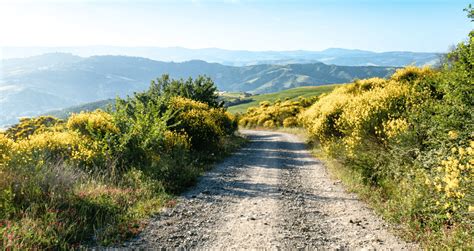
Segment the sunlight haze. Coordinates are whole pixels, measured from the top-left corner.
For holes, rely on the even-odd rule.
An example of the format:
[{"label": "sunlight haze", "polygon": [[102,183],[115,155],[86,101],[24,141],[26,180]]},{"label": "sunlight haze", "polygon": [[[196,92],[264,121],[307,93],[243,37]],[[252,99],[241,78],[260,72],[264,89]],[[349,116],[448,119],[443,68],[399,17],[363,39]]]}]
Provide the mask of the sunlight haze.
[{"label": "sunlight haze", "polygon": [[343,1],[339,0],[329,1],[208,1],[202,0],[184,1],[10,1],[2,0],[0,4],[0,46],[87,46],[96,45],[119,46],[141,46],[203,48],[219,48],[237,50],[320,50],[328,48],[338,48],[359,49],[375,51],[419,51],[444,52],[459,41],[463,40],[473,25],[465,21],[465,15],[462,11],[470,2],[462,0],[429,2],[420,0],[412,1]]}]

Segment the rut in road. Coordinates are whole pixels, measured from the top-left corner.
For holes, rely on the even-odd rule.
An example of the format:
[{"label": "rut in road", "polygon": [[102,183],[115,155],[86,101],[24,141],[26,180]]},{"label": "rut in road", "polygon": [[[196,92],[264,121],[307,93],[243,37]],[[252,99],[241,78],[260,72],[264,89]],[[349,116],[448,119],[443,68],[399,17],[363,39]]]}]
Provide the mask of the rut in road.
[{"label": "rut in road", "polygon": [[176,207],[167,209],[151,220],[144,232],[136,238],[124,244],[123,247],[144,248],[225,248],[234,249],[267,248],[372,248],[414,249],[414,245],[402,241],[390,233],[386,224],[352,194],[347,193],[339,182],[332,180],[321,163],[310,155],[305,148],[305,144],[294,135],[278,132],[245,130],[240,132],[251,140],[245,147],[221,163],[201,178],[196,186],[181,196]]}]

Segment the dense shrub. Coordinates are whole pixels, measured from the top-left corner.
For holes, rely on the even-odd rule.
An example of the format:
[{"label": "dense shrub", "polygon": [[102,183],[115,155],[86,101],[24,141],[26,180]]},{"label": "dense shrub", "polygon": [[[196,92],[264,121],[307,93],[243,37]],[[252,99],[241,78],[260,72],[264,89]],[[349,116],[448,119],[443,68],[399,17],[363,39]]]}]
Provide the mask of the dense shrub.
[{"label": "dense shrub", "polygon": [[157,93],[162,96],[169,98],[178,96],[204,103],[211,107],[223,107],[223,102],[219,101],[219,98],[217,93],[217,89],[213,82],[211,78],[204,76],[199,76],[195,79],[189,78],[187,80],[181,79],[170,79],[169,75],[164,74],[162,77],[152,81],[152,83],[149,92]]},{"label": "dense shrub", "polygon": [[[159,91],[154,83],[149,90],[124,99],[117,99],[114,111],[107,112],[99,110],[74,114],[65,122],[49,117],[22,119],[20,123],[0,134],[0,223],[1,248],[9,249],[66,249],[75,247],[84,242],[94,240],[102,244],[108,244],[134,235],[142,228],[141,219],[157,211],[169,194],[178,192],[191,183],[204,170],[205,162],[213,160],[210,156],[221,155],[232,148],[225,145],[233,135],[237,126],[234,118],[216,103],[213,103],[215,93],[212,81],[206,78],[186,82],[167,79],[177,91],[168,86]],[[189,97],[196,97],[206,103],[179,96],[182,90],[193,91]]]},{"label": "dense shrub", "polygon": [[171,120],[174,125],[171,129],[189,136],[192,149],[199,151],[215,151],[218,147],[219,141],[221,137],[232,134],[236,130],[236,126],[231,115],[225,112],[225,110],[220,108],[211,108],[206,104],[185,98],[181,97],[174,97],[170,99],[169,108],[171,110],[177,111],[176,116]]},{"label": "dense shrub", "polygon": [[106,112],[99,110],[92,112],[82,112],[78,114],[74,114],[68,119],[67,124],[67,128],[73,131],[77,131],[83,135],[97,138],[102,137],[106,134],[114,133],[115,134],[119,132],[118,128],[115,126],[112,115]]},{"label": "dense shrub", "polygon": [[47,131],[57,127],[57,126],[62,124],[63,122],[62,120],[55,118],[51,116],[41,116],[34,118],[21,118],[19,123],[11,127],[6,130],[6,135],[10,138],[15,139],[13,140],[19,139],[23,139],[28,137],[34,134],[34,133]]},{"label": "dense shrub", "polygon": [[6,165],[10,160],[13,153],[13,149],[14,141],[5,136],[5,134],[0,133],[0,172],[3,166],[4,168]]},{"label": "dense shrub", "polygon": [[447,241],[452,235],[458,235],[461,246],[469,242],[466,233],[471,232],[472,220],[468,215],[472,212],[472,201],[474,188],[472,183],[473,169],[474,123],[473,119],[474,105],[474,65],[473,34],[472,32],[467,43],[462,43],[450,54],[441,69],[418,68],[412,66],[397,70],[390,79],[376,79],[360,80],[348,85],[343,86],[324,96],[317,102],[299,115],[300,121],[308,130],[313,141],[320,143],[328,154],[341,160],[345,166],[358,172],[368,185],[378,189],[387,200],[386,204],[404,209],[390,214],[397,220],[403,221],[418,231],[430,231],[435,237],[430,238]]}]

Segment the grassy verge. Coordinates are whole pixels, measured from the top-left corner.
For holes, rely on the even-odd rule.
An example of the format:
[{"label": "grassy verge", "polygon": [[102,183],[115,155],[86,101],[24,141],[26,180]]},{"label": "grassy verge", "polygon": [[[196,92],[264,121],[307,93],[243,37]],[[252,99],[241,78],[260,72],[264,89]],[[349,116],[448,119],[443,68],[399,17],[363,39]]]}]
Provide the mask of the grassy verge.
[{"label": "grassy verge", "polygon": [[421,194],[415,187],[415,184],[406,182],[396,182],[386,181],[381,187],[371,186],[366,183],[362,174],[358,171],[345,165],[340,159],[345,156],[336,157],[327,155],[320,145],[316,144],[312,149],[312,155],[323,161],[328,170],[330,175],[335,179],[341,180],[347,190],[357,194],[359,198],[376,211],[383,219],[392,224],[392,229],[398,236],[407,241],[418,243],[424,248],[451,248],[456,247],[461,248],[471,247],[474,245],[473,238],[472,227],[469,223],[446,226],[439,230],[435,225],[427,227],[429,219],[417,218],[412,218],[412,210],[417,210],[417,203],[421,204],[426,196]]},{"label": "grassy verge", "polygon": [[[429,217],[424,210],[427,208],[426,204],[430,196],[429,192],[420,185],[424,182],[413,177],[396,181],[386,180],[377,186],[371,185],[367,183],[363,173],[344,161],[347,157],[342,154],[334,155],[334,152],[338,152],[342,153],[343,151],[332,151],[331,155],[318,144],[313,142],[309,142],[308,134],[306,130],[302,128],[270,128],[257,127],[256,130],[270,130],[294,134],[307,142],[313,156],[322,160],[332,178],[341,180],[347,191],[357,194],[359,198],[370,206],[379,215],[386,221],[391,224],[391,228],[396,235],[409,242],[419,243],[422,248],[465,248],[474,246],[473,237],[473,231],[471,222],[468,218],[464,221],[454,223],[440,227],[436,220]],[[367,153],[360,152],[359,154],[363,155]]]}]

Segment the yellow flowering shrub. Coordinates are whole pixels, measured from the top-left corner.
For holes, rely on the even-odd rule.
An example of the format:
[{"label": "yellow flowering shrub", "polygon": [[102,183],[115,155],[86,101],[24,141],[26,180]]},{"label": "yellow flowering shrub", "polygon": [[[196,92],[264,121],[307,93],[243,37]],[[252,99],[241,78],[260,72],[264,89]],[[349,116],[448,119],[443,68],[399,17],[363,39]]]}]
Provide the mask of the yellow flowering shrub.
[{"label": "yellow flowering shrub", "polygon": [[395,73],[391,76],[391,79],[399,82],[408,81],[412,81],[427,76],[434,74],[434,72],[431,68],[427,67],[423,67],[421,68],[414,66],[407,66],[407,67],[399,69],[397,69]]},{"label": "yellow flowering shrub", "polygon": [[11,156],[14,150],[14,141],[7,137],[6,136],[5,134],[1,133],[0,134],[0,173],[2,169],[2,168],[6,166],[10,160],[12,156]]},{"label": "yellow flowering shrub", "polygon": [[409,89],[407,85],[391,80],[386,80],[378,78],[372,78],[363,80],[356,80],[354,83],[339,87],[332,92],[320,98],[320,100],[299,115],[299,119],[313,137],[322,142],[331,142],[338,139],[342,139],[350,154],[360,144],[362,140],[368,137],[372,138],[377,137],[381,140],[388,137],[394,137],[409,127],[404,119],[399,117],[404,110],[406,104],[405,99],[408,93]]},{"label": "yellow flowering shrub", "polygon": [[275,126],[275,122],[274,124],[273,120],[268,120],[263,123],[263,127],[270,128],[274,128]]},{"label": "yellow flowering shrub", "polygon": [[236,124],[233,116],[228,113],[223,109],[219,108],[210,108],[207,104],[181,97],[177,96],[178,97],[172,97],[169,103],[169,109],[172,111],[176,111],[177,113],[170,123],[175,125],[171,128],[177,132],[186,134],[190,140],[191,146],[194,150],[205,151],[210,151],[217,148],[220,138],[234,132],[236,128]]},{"label": "yellow flowering shrub", "polygon": [[[409,127],[409,125],[406,119],[404,118],[397,118],[395,119],[391,119],[387,121],[383,122],[383,133],[388,139],[394,138],[399,135],[407,131]],[[382,132],[380,131],[376,131],[377,134],[382,134]]]},{"label": "yellow flowering shrub", "polygon": [[247,111],[242,117],[239,122],[239,124],[245,127],[265,127],[269,128],[278,127],[295,127],[299,125],[297,118],[296,120],[298,114],[302,111],[308,106],[314,102],[314,99],[308,98],[300,98],[296,101],[291,100],[277,101],[272,104],[270,102],[266,101],[261,102],[258,107],[250,107]]},{"label": "yellow flowering shrub", "polygon": [[221,108],[211,108],[209,112],[210,112],[210,118],[211,116],[214,120],[218,128],[220,128],[222,135],[230,135],[234,133],[234,132],[237,128],[237,122],[235,116]]},{"label": "yellow flowering shrub", "polygon": [[21,118],[19,123],[11,127],[6,130],[6,136],[14,140],[26,138],[36,133],[41,133],[47,131],[59,131],[63,129],[62,127],[64,122],[61,120],[51,116],[40,116],[33,118]]},{"label": "yellow flowering shrub", "polygon": [[320,100],[299,115],[299,119],[304,127],[307,129],[311,137],[323,142],[329,141],[334,137],[338,137],[342,135],[342,133],[338,127],[337,129],[337,122],[344,108],[353,96],[351,93],[354,89],[354,84],[347,86],[343,86],[335,89],[334,91],[327,95],[323,95]]},{"label": "yellow flowering shrub", "polygon": [[84,135],[90,136],[98,134],[103,135],[107,133],[117,133],[119,132],[118,128],[114,124],[112,115],[108,113],[101,110],[97,110],[93,112],[82,112],[78,114],[74,114],[68,119],[67,124],[67,129],[77,131]]},{"label": "yellow flowering shrub", "polygon": [[297,118],[295,117],[288,117],[283,120],[283,127],[287,128],[296,127],[299,125],[298,122]]},{"label": "yellow flowering shrub", "polygon": [[206,110],[210,108],[207,104],[203,103],[193,100],[178,96],[175,97],[171,98],[169,105],[172,111],[173,110],[179,110],[177,109],[188,110],[195,109],[202,110]]},{"label": "yellow flowering shrub", "polygon": [[396,219],[411,219],[410,224],[419,231],[437,232],[449,237],[456,234],[444,231],[454,226],[459,227],[455,231],[469,231],[473,221],[468,219],[474,207],[473,166],[474,141],[472,140],[473,92],[472,77],[468,76],[469,71],[452,72],[449,67],[443,71],[411,66],[398,70],[388,79],[375,78],[355,81],[351,84],[344,85],[321,97],[318,101],[298,115],[298,119],[307,130],[310,136],[321,143],[321,148],[332,156],[337,158],[362,177],[361,181],[382,191],[388,202],[406,209],[393,212],[383,210]]},{"label": "yellow flowering shrub", "polygon": [[441,194],[440,199],[437,204],[440,208],[446,212],[446,217],[451,218],[457,212],[468,212],[470,206],[472,207],[472,201],[468,201],[473,197],[474,187],[472,182],[474,178],[474,141],[471,140],[468,146],[462,146],[462,144],[457,144],[457,146],[451,148],[450,153],[446,156],[442,156],[435,171],[433,176],[427,178],[426,183],[427,185],[431,185],[437,192]]},{"label": "yellow flowering shrub", "polygon": [[103,162],[105,157],[100,142],[92,140],[82,136],[78,133],[73,131],[65,131],[61,132],[47,132],[35,134],[28,139],[19,140],[17,143],[15,148],[16,152],[15,156],[17,161],[27,163],[30,161],[44,160],[59,161],[72,161],[77,164],[83,166],[92,166],[101,162]]},{"label": "yellow flowering shrub", "polygon": [[312,137],[320,141],[331,141],[335,137],[342,137],[343,133],[339,125],[340,116],[351,100],[362,93],[376,88],[380,88],[386,85],[387,80],[379,78],[368,78],[370,79],[356,80],[354,83],[341,86],[335,89],[330,93],[321,96],[319,100],[298,116],[299,120],[302,124],[309,132]]},{"label": "yellow flowering shrub", "polygon": [[[351,98],[341,113],[340,119],[336,122],[340,129],[346,136],[345,140],[346,146],[351,152],[360,143],[361,139],[377,137],[383,140],[386,136],[383,132],[387,132],[387,130],[381,130],[384,125],[388,126],[402,125],[403,119],[397,119],[405,111],[405,98],[409,90],[407,86],[398,82],[391,81],[382,87],[377,87]],[[401,128],[390,128],[395,130],[395,132],[399,132]],[[394,137],[393,131],[388,131]],[[388,127],[383,129],[389,129]]]},{"label": "yellow flowering shrub", "polygon": [[175,149],[177,148],[181,148],[186,150],[190,149],[190,144],[188,136],[184,133],[178,133],[174,131],[166,131],[164,135],[165,137],[164,146],[165,152],[170,153]]},{"label": "yellow flowering shrub", "polygon": [[53,158],[59,159],[71,156],[74,150],[76,151],[81,140],[80,136],[76,133],[72,132],[45,132],[38,134],[32,135],[29,139],[25,139],[18,141],[17,148],[18,152],[20,152],[26,155],[35,157],[36,156],[44,158]]}]

